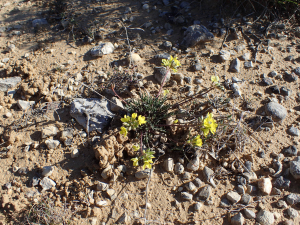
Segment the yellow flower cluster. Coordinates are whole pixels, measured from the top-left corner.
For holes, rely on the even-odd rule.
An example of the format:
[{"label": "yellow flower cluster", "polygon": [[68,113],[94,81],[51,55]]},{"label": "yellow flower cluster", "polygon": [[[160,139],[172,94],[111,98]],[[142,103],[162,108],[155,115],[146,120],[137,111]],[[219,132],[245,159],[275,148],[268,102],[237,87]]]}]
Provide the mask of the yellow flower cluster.
[{"label": "yellow flower cluster", "polygon": [[137,115],[137,113],[134,113],[130,116],[132,117],[125,115],[124,114],[124,118],[121,118],[122,123],[123,121],[123,126],[121,128],[120,134],[127,136],[128,130],[135,130],[137,127],[142,125],[146,123],[145,116]]},{"label": "yellow flower cluster", "polygon": [[210,131],[213,135],[214,133],[215,135],[216,129],[218,126],[218,125],[214,119],[213,120],[213,115],[212,113],[208,113],[206,118],[203,121],[203,125],[204,127],[202,129],[203,132],[205,137],[209,134]]},{"label": "yellow flower cluster", "polygon": [[[138,166],[139,164],[139,160],[143,160],[144,164],[143,165],[143,171],[146,167],[147,168],[151,169],[152,167],[152,163],[153,163],[152,159],[156,157],[152,156],[156,153],[155,152],[150,150],[150,149],[145,150],[147,151],[143,151],[143,155],[140,157],[136,157],[131,159],[132,162],[133,160],[133,166]],[[132,147],[135,149],[134,147],[137,147],[135,146]]]},{"label": "yellow flower cluster", "polygon": [[166,67],[168,67],[174,71],[175,72],[177,72],[177,68],[181,66],[181,65],[178,59],[176,58],[178,57],[174,57],[174,59],[171,55],[170,58],[171,59],[162,59],[162,65]]}]

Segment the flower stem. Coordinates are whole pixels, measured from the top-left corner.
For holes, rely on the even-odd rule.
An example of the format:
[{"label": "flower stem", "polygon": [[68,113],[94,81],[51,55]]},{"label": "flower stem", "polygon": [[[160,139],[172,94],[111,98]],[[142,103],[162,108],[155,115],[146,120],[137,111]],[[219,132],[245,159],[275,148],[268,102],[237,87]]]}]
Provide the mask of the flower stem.
[{"label": "flower stem", "polygon": [[115,91],[113,86],[112,84],[111,88],[115,95],[125,104],[127,104],[125,100],[120,97]]}]

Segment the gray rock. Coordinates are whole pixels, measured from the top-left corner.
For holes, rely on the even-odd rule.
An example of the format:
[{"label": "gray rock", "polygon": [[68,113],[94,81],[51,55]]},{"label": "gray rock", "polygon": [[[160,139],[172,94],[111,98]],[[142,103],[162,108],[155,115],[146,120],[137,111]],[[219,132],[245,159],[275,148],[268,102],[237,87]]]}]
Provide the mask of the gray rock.
[{"label": "gray rock", "polygon": [[48,149],[50,150],[51,149],[55,149],[59,146],[60,142],[58,140],[54,140],[48,139],[50,140],[46,140],[45,143],[46,144]]},{"label": "gray rock", "polygon": [[226,50],[222,50],[219,52],[220,56],[220,57],[222,61],[226,61],[230,60],[231,53],[229,53],[231,52]]},{"label": "gray rock", "polygon": [[128,214],[127,212],[124,212],[120,218],[118,219],[117,223],[120,224],[130,224],[131,222],[131,218]]},{"label": "gray rock", "polygon": [[245,208],[243,211],[245,215],[246,218],[249,219],[255,219],[256,217],[256,216],[255,212],[249,209]]},{"label": "gray rock", "polygon": [[42,174],[44,177],[48,177],[52,175],[55,169],[55,167],[53,166],[44,166],[42,170]]},{"label": "gray rock", "polygon": [[248,53],[244,53],[241,57],[242,60],[247,61],[251,60],[251,53],[247,52]]},{"label": "gray rock", "polygon": [[267,86],[272,85],[273,85],[273,82],[271,78],[266,77],[262,79],[262,84]]},{"label": "gray rock", "polygon": [[278,208],[284,209],[288,207],[287,203],[283,200],[279,200],[276,204]]},{"label": "gray rock", "polygon": [[193,199],[193,195],[187,192],[181,192],[181,198],[185,200],[192,200]]},{"label": "gray rock", "polygon": [[241,198],[240,202],[243,204],[248,205],[252,200],[252,196],[251,196],[248,194],[244,194]]},{"label": "gray rock", "polygon": [[72,148],[71,153],[71,158],[77,158],[79,155],[80,154],[78,149],[76,148]]},{"label": "gray rock", "polygon": [[184,166],[179,162],[178,161],[175,165],[175,166],[174,170],[175,174],[182,174],[184,171]]},{"label": "gray rock", "polygon": [[238,212],[240,213],[238,213],[234,216],[231,218],[231,224],[234,225],[243,225],[245,220],[242,214],[243,213]]},{"label": "gray rock", "polygon": [[199,178],[195,178],[194,183],[197,188],[200,188],[203,184],[203,183]]},{"label": "gray rock", "polygon": [[106,126],[108,126],[111,120],[114,115],[110,110],[108,101],[101,99],[92,98],[88,99],[77,98],[72,101],[70,113],[72,117],[76,119],[79,124],[85,128],[87,127],[87,118],[89,118],[89,124],[88,131],[90,132],[95,130],[101,133]]},{"label": "gray rock", "polygon": [[58,128],[55,126],[47,126],[49,127],[42,128],[41,133],[41,137],[44,138],[45,138],[57,135],[58,131]]},{"label": "gray rock", "polygon": [[106,192],[110,198],[112,200],[113,200],[117,197],[115,193],[115,190],[113,189],[107,189]]},{"label": "gray rock", "polygon": [[202,67],[200,63],[197,63],[193,66],[195,71],[198,71],[202,70]]},{"label": "gray rock", "polygon": [[295,179],[300,179],[300,162],[298,161],[291,161],[290,164],[290,172]]},{"label": "gray rock", "polygon": [[171,49],[172,47],[172,42],[168,41],[166,41],[163,43],[163,47],[166,49]]},{"label": "gray rock", "polygon": [[194,206],[194,210],[199,212],[203,205],[201,202],[196,202]]},{"label": "gray rock", "polygon": [[51,179],[47,177],[45,177],[40,181],[39,185],[40,183],[40,185],[43,189],[43,191],[45,191],[51,189],[51,188],[56,186],[56,183]]},{"label": "gray rock", "polygon": [[28,101],[18,100],[17,103],[18,107],[22,110],[24,111],[26,110],[35,104],[35,101]]},{"label": "gray rock", "polygon": [[94,47],[90,50],[90,54],[95,57],[97,57],[113,53],[114,49],[114,45],[110,42],[103,42],[105,43],[100,43],[99,45]]},{"label": "gray rock", "polygon": [[37,186],[39,184],[40,180],[41,179],[37,177],[33,177],[30,181],[30,186],[33,187]]},{"label": "gray rock", "polygon": [[282,152],[287,156],[297,156],[297,147],[295,145],[291,145],[293,146],[290,146],[286,148],[284,148]]},{"label": "gray rock", "polygon": [[248,61],[244,62],[244,67],[248,69],[249,68],[253,68],[253,64],[252,61]]},{"label": "gray rock", "polygon": [[48,24],[47,20],[43,18],[44,19],[36,19],[32,21],[32,26],[34,27],[43,25],[47,25]]},{"label": "gray rock", "polygon": [[17,86],[17,84],[21,82],[21,77],[11,77],[9,78],[5,78],[7,79],[0,80],[0,91],[8,91],[8,90]]},{"label": "gray rock", "polygon": [[188,182],[185,186],[187,190],[191,192],[195,192],[197,189],[197,188],[192,182]]},{"label": "gray rock", "polygon": [[233,49],[238,53],[239,53],[246,49],[246,46],[243,44],[237,46]]},{"label": "gray rock", "polygon": [[291,181],[289,179],[282,177],[284,176],[278,176],[280,177],[276,178],[273,185],[274,185],[274,187],[281,189],[286,189],[290,187]]},{"label": "gray rock", "polygon": [[236,189],[239,194],[244,194],[245,193],[245,189],[243,185],[238,185]]},{"label": "gray rock", "polygon": [[237,192],[233,191],[232,191],[228,193],[227,194],[226,196],[229,201],[234,204],[235,203],[239,202],[241,198],[241,197]]},{"label": "gray rock", "polygon": [[300,76],[300,67],[297,67],[294,71],[295,74],[299,76]]},{"label": "gray rock", "polygon": [[182,177],[183,180],[190,180],[191,178],[191,174],[187,172],[184,172],[183,176]]},{"label": "gray rock", "polygon": [[162,60],[160,59],[165,59],[169,60],[171,57],[172,56],[168,53],[163,53],[155,55],[155,58],[159,59]]},{"label": "gray rock", "polygon": [[21,167],[17,170],[18,174],[22,175],[26,175],[28,172],[28,168],[26,167]]},{"label": "gray rock", "polygon": [[200,163],[199,157],[195,157],[197,158],[190,160],[190,161],[187,166],[187,169],[191,171],[197,171],[199,169]]},{"label": "gray rock", "polygon": [[275,221],[274,214],[270,212],[265,210],[261,210],[257,215],[256,220],[262,225],[270,225],[274,224]]},{"label": "gray rock", "polygon": [[110,100],[113,102],[110,102],[110,108],[112,112],[118,112],[123,109],[124,109],[123,103],[122,102],[119,98],[115,97],[114,97]]},{"label": "gray rock", "polygon": [[221,198],[220,207],[225,208],[230,207],[230,203],[227,198],[223,198],[222,200]]},{"label": "gray rock", "polygon": [[145,169],[145,170],[137,172],[136,174],[135,172],[135,177],[138,179],[142,179],[149,178],[149,177],[151,173],[150,169]]},{"label": "gray rock", "polygon": [[204,201],[208,199],[210,196],[212,192],[212,187],[209,185],[202,187],[199,191],[197,195],[197,198],[200,200],[204,200]]},{"label": "gray rock", "polygon": [[157,81],[158,81],[161,85],[163,81],[165,76],[166,76],[165,83],[169,81],[171,76],[171,73],[169,69],[168,73],[166,77],[167,69],[164,67],[155,67],[154,70],[154,76]]},{"label": "gray rock", "polygon": [[206,165],[203,170],[203,173],[207,182],[209,182],[209,181],[214,174],[214,171],[208,167]]},{"label": "gray rock", "polygon": [[265,105],[265,111],[267,115],[272,116],[272,118],[275,122],[279,122],[285,119],[287,115],[287,111],[286,108],[279,104],[274,102],[269,102],[269,103]]},{"label": "gray rock", "polygon": [[209,31],[205,26],[201,25],[191,25],[193,26],[189,26],[187,30],[184,33],[184,37],[182,43],[180,44],[186,47],[192,47],[200,43],[211,41],[214,39],[214,35],[210,32]]},{"label": "gray rock", "polygon": [[288,134],[294,136],[299,136],[300,134],[299,128],[298,130],[297,128],[293,126],[291,127],[287,130],[287,132]]},{"label": "gray rock", "polygon": [[287,200],[286,200],[288,204],[292,205],[297,204],[300,202],[300,196],[299,194],[291,193],[293,194],[290,194],[287,196]]},{"label": "gray rock", "polygon": [[298,211],[297,210],[293,208],[289,208],[288,210],[287,208],[287,212],[290,218],[293,219],[297,218],[299,215]]},{"label": "gray rock", "polygon": [[270,77],[275,78],[273,77],[277,76],[278,73],[275,71],[271,71],[269,74]]},{"label": "gray rock", "polygon": [[230,71],[239,73],[240,71],[240,64],[241,64],[239,59],[237,58],[235,59],[231,62],[230,69]]}]

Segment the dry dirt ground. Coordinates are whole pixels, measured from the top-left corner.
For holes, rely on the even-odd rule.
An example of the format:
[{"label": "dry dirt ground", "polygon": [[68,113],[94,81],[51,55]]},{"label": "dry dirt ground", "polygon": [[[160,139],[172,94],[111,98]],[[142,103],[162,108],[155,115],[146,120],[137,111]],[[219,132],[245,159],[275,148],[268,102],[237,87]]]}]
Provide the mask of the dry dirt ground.
[{"label": "dry dirt ground", "polygon": [[[71,224],[117,224],[123,222],[129,224],[170,224],[230,224],[230,217],[243,209],[244,205],[230,205],[224,208],[219,205],[228,192],[237,188],[237,180],[243,169],[241,165],[247,161],[252,161],[252,169],[258,177],[270,177],[274,183],[272,175],[277,169],[272,162],[284,148],[293,145],[299,148],[299,135],[293,136],[286,131],[292,126],[299,128],[299,105],[298,99],[299,79],[291,82],[285,79],[286,72],[291,74],[299,65],[300,40],[295,29],[297,24],[292,17],[290,21],[268,21],[272,13],[268,11],[261,13],[255,12],[253,7],[246,8],[233,4],[228,8],[229,1],[215,1],[215,5],[209,1],[189,2],[190,8],[180,8],[176,24],[169,21],[173,15],[159,17],[162,11],[172,12],[174,6],[180,6],[181,0],[165,4],[161,1],[67,1],[65,6],[63,2],[23,1],[8,1],[0,0],[0,34],[1,58],[0,78],[21,77],[21,82],[7,91],[0,91],[0,146],[1,224],[35,224],[29,211],[42,215],[41,203],[46,202],[44,217],[54,214],[69,219]],[[214,91],[197,101],[214,101],[220,97],[231,99],[220,115],[233,115],[233,124],[242,126],[246,141],[242,142],[242,148],[236,147],[234,154],[227,149],[217,161],[207,153],[209,149],[202,149],[199,170],[189,172],[190,178],[185,181],[181,175],[165,171],[163,161],[170,156],[176,162],[183,158],[185,168],[193,154],[184,157],[183,151],[169,151],[155,162],[151,179],[138,179],[133,175],[142,168],[134,168],[128,155],[117,159],[113,166],[126,165],[126,173],[109,183],[109,188],[114,190],[116,197],[110,198],[106,192],[97,191],[97,182],[110,182],[102,178],[99,162],[95,157],[93,136],[102,136],[93,131],[87,135],[85,127],[81,127],[70,115],[70,104],[74,98],[100,97],[82,85],[87,85],[100,93],[101,80],[107,81],[115,72],[114,65],[120,71],[129,69],[125,59],[131,48],[143,59],[136,63],[135,71],[144,75],[143,83],[154,81],[147,89],[152,93],[157,93],[159,85],[153,77],[154,67],[160,65],[160,61],[154,59],[155,55],[166,52],[177,56],[182,65],[178,72],[192,79],[192,83],[167,84],[170,102],[175,103],[186,97],[186,84],[195,91],[197,84],[201,90],[211,85],[210,76],[218,75],[222,83],[233,77],[238,78],[241,96],[234,96],[232,90]],[[259,191],[251,193],[252,203],[247,207],[257,213],[262,209],[275,213],[275,225],[290,220],[299,225],[299,217],[290,218],[286,210],[278,207],[276,203],[291,193],[300,194],[299,181],[288,174],[287,178],[291,181],[290,186],[263,196]],[[180,187],[185,188],[185,184],[199,177],[206,186],[202,168],[206,166],[214,170],[216,186],[198,211],[194,208],[196,200],[185,201],[180,198]],[[225,34],[215,34],[214,40],[184,50],[180,45],[183,35],[183,27],[192,25],[195,19],[211,29],[215,23],[218,28],[225,28]],[[279,123],[274,121],[270,127],[255,129],[246,121],[259,115],[270,98],[276,98],[287,110],[287,117]],[[49,176],[57,185],[46,192],[38,186],[32,187],[33,177],[42,178],[42,168],[51,165],[55,171]],[[96,58],[89,56],[89,50],[101,41],[112,42],[117,47],[113,53]],[[229,70],[232,60],[250,52],[253,68],[245,68],[242,59],[239,73]],[[270,78],[274,85],[283,86],[291,90],[288,96],[273,93],[262,81],[263,77]],[[58,132],[54,137],[42,138],[42,130],[51,126],[58,127]],[[61,133],[68,128],[73,129],[71,145],[66,146]],[[60,146],[50,151],[45,144],[46,139],[60,140]],[[26,110],[19,109],[18,100],[34,101],[34,105]],[[232,52],[229,60],[221,62],[219,54],[221,48]],[[32,21],[44,18],[48,23],[34,28]],[[236,28],[236,33],[222,25],[221,18],[231,27],[242,27],[244,32]],[[165,49],[161,46],[166,40],[171,42],[176,49]],[[196,71],[192,66],[197,58],[203,68]],[[79,149],[79,157],[71,157],[73,149]],[[244,224],[256,224],[256,219],[247,219]],[[95,203],[101,200],[108,202],[104,207]],[[129,47],[124,26],[128,27]],[[277,76],[269,77],[271,71],[277,71]],[[287,205],[299,211],[298,205]],[[289,161],[296,156],[283,157]],[[145,213],[146,200],[149,205]],[[172,28],[173,34],[166,34]],[[125,14],[130,6],[131,12]],[[200,84],[194,83],[197,78]],[[261,156],[263,150],[266,156]],[[257,187],[256,182],[251,183]]]}]

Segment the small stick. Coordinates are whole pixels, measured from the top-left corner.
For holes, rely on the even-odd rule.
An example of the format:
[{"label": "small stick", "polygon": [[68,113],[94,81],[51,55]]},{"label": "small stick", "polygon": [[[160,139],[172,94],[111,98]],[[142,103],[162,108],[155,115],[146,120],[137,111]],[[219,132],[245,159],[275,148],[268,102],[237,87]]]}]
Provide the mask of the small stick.
[{"label": "small stick", "polygon": [[146,190],[146,197],[145,206],[145,210],[144,215],[145,225],[147,224],[147,217],[146,219],[147,214],[145,213],[147,213],[147,209],[148,197],[148,188],[150,181],[152,173],[153,168],[152,170],[151,168],[150,173],[147,183]]}]

